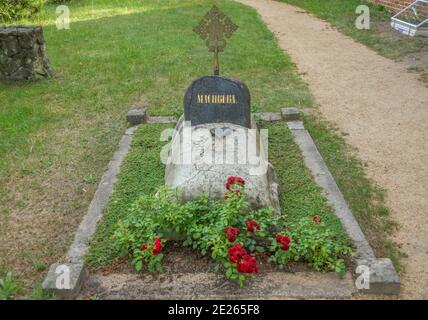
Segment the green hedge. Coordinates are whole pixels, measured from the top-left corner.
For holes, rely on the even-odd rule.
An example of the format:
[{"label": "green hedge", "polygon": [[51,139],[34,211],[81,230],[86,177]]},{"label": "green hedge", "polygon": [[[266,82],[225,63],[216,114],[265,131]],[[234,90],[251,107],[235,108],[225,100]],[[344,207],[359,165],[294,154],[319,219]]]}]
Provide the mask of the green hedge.
[{"label": "green hedge", "polygon": [[42,10],[45,3],[51,4],[55,4],[59,5],[71,2],[73,0],[0,0],[0,23],[7,23],[15,21],[21,19],[30,17],[35,14],[36,14]]},{"label": "green hedge", "polygon": [[74,0],[45,0],[46,3],[58,4],[59,5],[71,2]]},{"label": "green hedge", "polygon": [[29,17],[40,11],[43,7],[45,0],[2,0],[0,3],[0,22],[5,23]]}]

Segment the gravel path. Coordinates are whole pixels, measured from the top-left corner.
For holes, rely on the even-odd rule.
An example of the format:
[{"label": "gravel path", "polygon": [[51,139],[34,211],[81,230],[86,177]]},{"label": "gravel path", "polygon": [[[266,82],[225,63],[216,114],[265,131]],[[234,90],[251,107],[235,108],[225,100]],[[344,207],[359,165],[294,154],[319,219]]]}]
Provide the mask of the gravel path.
[{"label": "gravel path", "polygon": [[308,84],[321,112],[326,118],[348,134],[347,139],[348,143],[357,148],[359,157],[368,164],[367,173],[374,181],[387,190],[387,204],[394,219],[402,225],[396,236],[396,240],[408,257],[403,260],[407,272],[402,275],[402,298],[428,298],[428,108],[428,89],[417,79],[417,75],[407,72],[406,66],[385,58],[332,28],[329,24],[293,6],[269,0],[239,0],[244,4],[255,7],[270,29],[277,37],[281,48],[289,54]]}]

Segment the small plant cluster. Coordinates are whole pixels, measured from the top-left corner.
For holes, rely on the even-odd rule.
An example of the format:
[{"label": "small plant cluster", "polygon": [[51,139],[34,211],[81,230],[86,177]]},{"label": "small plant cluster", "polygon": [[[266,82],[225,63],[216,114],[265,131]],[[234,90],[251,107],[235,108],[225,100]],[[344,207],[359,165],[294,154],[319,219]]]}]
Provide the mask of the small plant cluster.
[{"label": "small plant cluster", "polygon": [[4,278],[0,278],[0,300],[4,300],[13,299],[17,293],[18,294],[21,290],[21,289],[17,282],[14,278],[12,272],[8,271],[10,272],[7,272]]},{"label": "small plant cluster", "polygon": [[181,205],[177,200],[175,192],[164,187],[160,189],[155,196],[143,196],[133,205],[126,219],[119,222],[114,234],[115,244],[132,257],[132,263],[138,272],[145,267],[149,272],[162,270],[163,249],[167,236],[173,234],[185,236],[183,245],[189,246],[205,255],[209,253],[213,259],[219,262],[218,269],[223,271],[227,278],[235,280],[241,287],[248,278],[258,273],[260,268],[257,259],[264,258],[282,268],[290,261],[307,261],[316,271],[335,271],[341,273],[345,271],[344,257],[353,253],[347,244],[337,240],[335,236],[324,224],[320,216],[302,219],[298,223],[287,225],[283,216],[276,214],[269,208],[255,210],[251,209],[245,193],[245,180],[239,177],[232,176],[227,179],[226,185],[225,201],[210,201],[206,195]]}]

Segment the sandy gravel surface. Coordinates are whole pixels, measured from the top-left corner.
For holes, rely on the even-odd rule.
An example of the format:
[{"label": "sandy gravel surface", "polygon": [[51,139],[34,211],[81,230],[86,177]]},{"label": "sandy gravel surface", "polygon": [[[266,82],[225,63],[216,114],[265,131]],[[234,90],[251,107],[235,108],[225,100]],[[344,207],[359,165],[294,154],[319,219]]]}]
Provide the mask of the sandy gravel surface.
[{"label": "sandy gravel surface", "polygon": [[408,257],[403,260],[407,272],[402,275],[402,298],[428,298],[428,122],[428,89],[418,79],[418,75],[407,72],[405,64],[401,64],[385,58],[332,28],[329,24],[293,6],[269,0],[239,0],[243,3],[255,7],[272,32],[277,36],[280,46],[289,54],[308,83],[323,116],[347,133],[347,141],[357,149],[359,157],[368,164],[367,171],[369,176],[387,191],[387,204],[391,211],[393,218],[402,226],[396,235],[396,240]]}]

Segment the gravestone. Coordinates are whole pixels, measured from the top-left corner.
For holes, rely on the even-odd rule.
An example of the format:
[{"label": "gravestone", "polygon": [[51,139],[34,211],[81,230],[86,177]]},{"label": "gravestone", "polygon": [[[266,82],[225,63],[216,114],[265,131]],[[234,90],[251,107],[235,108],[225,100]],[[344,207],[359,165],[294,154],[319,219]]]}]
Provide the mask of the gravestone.
[{"label": "gravestone", "polygon": [[196,199],[203,194],[207,195],[212,199],[223,200],[226,192],[225,183],[229,176],[241,176],[245,181],[246,194],[250,204],[254,208],[271,207],[275,212],[280,212],[278,184],[273,166],[268,161],[267,137],[262,134],[257,127],[253,117],[251,123],[251,128],[229,123],[209,123],[197,126],[192,126],[182,116],[176,125],[166,159],[162,159],[166,165],[165,176],[165,185],[175,190],[178,197],[183,203]]},{"label": "gravestone", "polygon": [[165,181],[166,186],[176,190],[178,198],[185,202],[198,198],[202,194],[208,195],[212,199],[223,199],[226,191],[225,182],[229,176],[240,176],[246,181],[245,186],[246,192],[250,205],[255,208],[270,207],[279,213],[278,187],[273,166],[268,162],[268,148],[266,135],[258,129],[255,121],[251,114],[251,103],[250,92],[247,86],[241,81],[219,76],[219,54],[226,46],[225,38],[229,38],[238,27],[214,5],[194,30],[205,40],[209,49],[214,55],[213,69],[214,76],[204,76],[194,81],[187,90],[184,97],[184,114],[178,122],[175,128],[167,155],[164,160],[166,164]]},{"label": "gravestone", "polygon": [[186,121],[190,121],[192,126],[209,123],[230,123],[239,125],[250,128],[251,124],[251,117],[250,94],[248,87],[244,83],[240,81],[218,76],[204,76],[194,81],[188,89],[185,95],[184,102],[184,116]]}]

